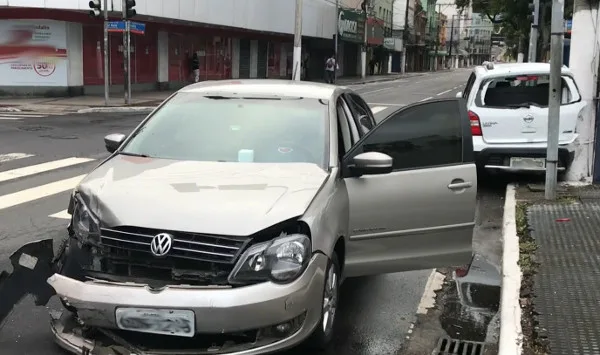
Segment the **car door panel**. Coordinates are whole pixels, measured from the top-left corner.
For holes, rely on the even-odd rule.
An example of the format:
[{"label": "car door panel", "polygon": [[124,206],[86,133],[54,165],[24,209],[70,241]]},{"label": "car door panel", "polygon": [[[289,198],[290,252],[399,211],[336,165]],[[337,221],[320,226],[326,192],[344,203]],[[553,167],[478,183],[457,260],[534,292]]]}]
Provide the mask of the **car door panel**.
[{"label": "car door panel", "polygon": [[[389,116],[357,143],[343,160],[347,161],[361,152],[377,150],[390,155],[399,164],[392,173],[381,175],[366,175],[358,177],[345,177],[344,181],[350,205],[349,214],[349,236],[347,245],[345,275],[349,277],[467,264],[471,257],[477,185],[476,169],[472,159],[472,146],[468,118],[463,99],[451,99],[415,104],[402,109]],[[449,136],[441,139],[442,132],[435,126],[437,117],[451,111],[458,121],[451,129],[459,137]],[[422,129],[429,116],[431,132]],[[403,139],[401,135],[410,136],[414,131],[415,139]],[[389,140],[398,140],[391,144]]]}]

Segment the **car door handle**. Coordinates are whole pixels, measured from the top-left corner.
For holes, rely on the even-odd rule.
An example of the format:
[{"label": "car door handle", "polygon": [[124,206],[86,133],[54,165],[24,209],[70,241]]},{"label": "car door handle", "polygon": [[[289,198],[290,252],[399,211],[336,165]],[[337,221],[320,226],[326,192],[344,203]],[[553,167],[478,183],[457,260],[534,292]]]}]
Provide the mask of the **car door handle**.
[{"label": "car door handle", "polygon": [[456,190],[463,189],[471,188],[473,186],[472,182],[467,182],[460,180],[459,180],[455,182],[454,181],[448,185],[448,188],[452,190]]}]

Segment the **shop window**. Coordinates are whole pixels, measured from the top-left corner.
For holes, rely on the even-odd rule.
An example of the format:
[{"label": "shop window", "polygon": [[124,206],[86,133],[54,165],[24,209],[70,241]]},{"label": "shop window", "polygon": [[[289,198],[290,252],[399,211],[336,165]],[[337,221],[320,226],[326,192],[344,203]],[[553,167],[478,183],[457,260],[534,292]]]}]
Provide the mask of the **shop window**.
[{"label": "shop window", "polygon": [[281,43],[269,42],[268,45],[268,78],[277,78],[281,76],[280,71],[280,63]]}]

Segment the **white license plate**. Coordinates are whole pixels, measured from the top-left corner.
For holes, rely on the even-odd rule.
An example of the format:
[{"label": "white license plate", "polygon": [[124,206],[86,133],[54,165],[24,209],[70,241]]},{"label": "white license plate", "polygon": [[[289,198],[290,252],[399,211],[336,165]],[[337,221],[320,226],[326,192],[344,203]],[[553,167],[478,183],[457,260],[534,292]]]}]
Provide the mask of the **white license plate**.
[{"label": "white license plate", "polygon": [[510,168],[529,169],[545,169],[545,158],[535,158],[515,157],[510,157]]},{"label": "white license plate", "polygon": [[194,312],[190,310],[149,309],[135,308],[117,308],[116,313],[116,321],[117,325],[120,329],[139,332],[167,335],[186,337],[193,337],[195,334],[195,319]]}]

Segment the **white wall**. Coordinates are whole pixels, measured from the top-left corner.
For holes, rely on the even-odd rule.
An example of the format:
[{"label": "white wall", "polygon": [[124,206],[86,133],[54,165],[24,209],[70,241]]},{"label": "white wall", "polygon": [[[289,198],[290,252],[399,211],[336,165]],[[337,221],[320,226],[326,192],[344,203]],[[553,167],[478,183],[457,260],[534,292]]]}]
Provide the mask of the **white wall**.
[{"label": "white wall", "polygon": [[396,0],[393,5],[393,23],[392,30],[401,30],[405,28],[406,13],[407,7],[407,0]]},{"label": "white wall", "polygon": [[[83,86],[83,59],[82,36],[82,25],[78,23],[74,23],[66,22],[66,38],[68,58],[67,85],[70,86]],[[104,43],[100,43],[101,49]]]},{"label": "white wall", "polygon": [[[294,29],[295,0],[136,0],[136,10],[139,15],[176,19],[209,24],[227,26],[262,31],[292,34]],[[304,0],[303,19],[303,35],[313,37],[332,38],[337,22],[335,18],[335,2],[326,0]],[[0,0],[0,6],[47,8],[62,9],[89,10],[89,0]],[[113,11],[122,11],[122,0],[109,0]]]}]

